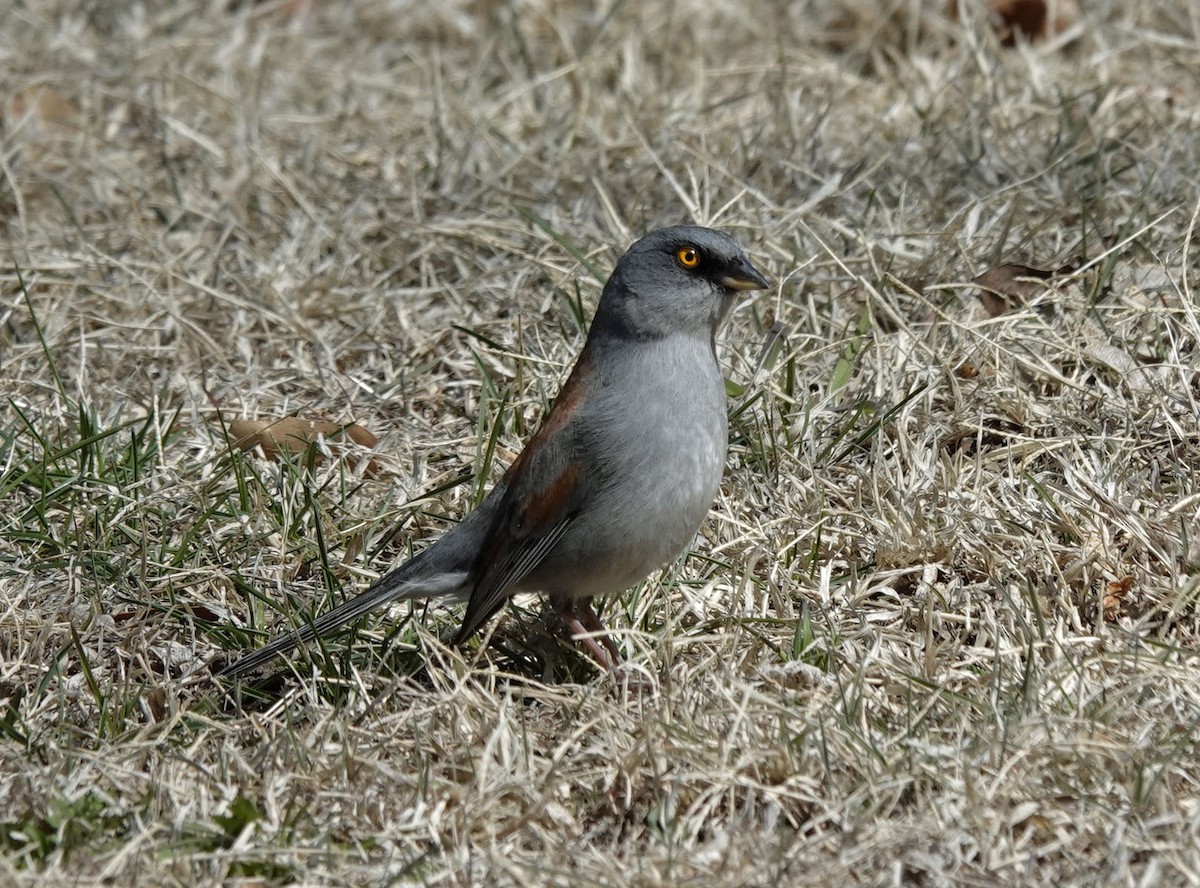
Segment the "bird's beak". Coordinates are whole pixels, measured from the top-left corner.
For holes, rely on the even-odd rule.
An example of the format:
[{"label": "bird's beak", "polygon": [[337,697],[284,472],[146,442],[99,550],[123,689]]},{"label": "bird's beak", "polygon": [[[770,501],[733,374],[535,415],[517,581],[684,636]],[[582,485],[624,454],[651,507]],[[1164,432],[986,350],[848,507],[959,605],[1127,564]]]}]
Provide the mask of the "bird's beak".
[{"label": "bird's beak", "polygon": [[741,257],[720,279],[720,283],[729,290],[746,291],[769,288],[769,283],[765,276],[750,263],[748,259]]}]

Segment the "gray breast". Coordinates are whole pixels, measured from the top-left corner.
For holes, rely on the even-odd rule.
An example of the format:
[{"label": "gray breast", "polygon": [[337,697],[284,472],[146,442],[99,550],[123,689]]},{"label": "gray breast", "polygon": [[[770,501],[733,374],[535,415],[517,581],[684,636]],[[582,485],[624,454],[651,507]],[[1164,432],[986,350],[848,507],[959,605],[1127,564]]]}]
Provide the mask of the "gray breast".
[{"label": "gray breast", "polygon": [[[598,412],[589,418],[588,452],[600,475],[594,496],[556,548],[522,586],[570,599],[621,592],[678,555],[691,540],[710,508],[723,473],[727,446],[726,412],[723,380],[708,343],[689,336],[667,342],[659,341],[653,349],[632,349],[618,365],[625,378],[610,378],[602,395],[589,401]],[[628,392],[639,393],[632,404]]]}]

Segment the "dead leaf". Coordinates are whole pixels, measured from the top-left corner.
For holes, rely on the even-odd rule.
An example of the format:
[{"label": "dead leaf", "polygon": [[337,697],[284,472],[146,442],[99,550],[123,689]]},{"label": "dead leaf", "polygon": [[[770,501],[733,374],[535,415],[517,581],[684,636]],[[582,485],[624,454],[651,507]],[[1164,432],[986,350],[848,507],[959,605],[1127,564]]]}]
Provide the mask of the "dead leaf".
[{"label": "dead leaf", "polygon": [[[366,429],[356,423],[346,424],[323,420],[308,420],[297,417],[284,417],[274,420],[235,419],[228,422],[230,436],[236,446],[245,451],[259,446],[267,459],[278,461],[281,450],[296,454],[312,453],[315,463],[321,462],[323,457],[319,449],[311,446],[320,439],[333,443],[347,439],[361,447],[372,450],[378,443],[378,438]],[[377,475],[380,467],[372,460],[367,463],[366,472]],[[355,464],[354,454],[348,452],[346,458],[351,465]]]},{"label": "dead leaf", "polygon": [[219,624],[223,621],[223,617],[211,608],[202,603],[196,602],[183,604],[183,609],[187,611],[197,618],[208,623]]},{"label": "dead leaf", "polygon": [[1123,615],[1124,611],[1125,600],[1134,582],[1134,578],[1130,575],[1118,580],[1108,582],[1102,599],[1101,606],[1103,616],[1106,621],[1113,622]]},{"label": "dead leaf", "polygon": [[167,715],[168,706],[166,691],[161,687],[156,687],[147,691],[140,700],[143,715],[148,722],[155,723],[161,723]]},{"label": "dead leaf", "polygon": [[1025,301],[1045,289],[1044,281],[1054,276],[1056,272],[1039,269],[1015,263],[1007,263],[985,271],[973,280],[980,288],[978,294],[989,317],[996,317],[1015,307],[1023,305]]},{"label": "dead leaf", "polygon": [[15,123],[27,115],[32,117],[42,124],[63,127],[70,125],[76,118],[79,112],[77,106],[60,92],[46,85],[42,85],[25,89],[13,95],[9,103],[8,116],[11,123]]},{"label": "dead leaf", "polygon": [[1100,342],[1087,344],[1083,350],[1083,355],[1104,365],[1116,372],[1131,391],[1142,395],[1153,394],[1169,389],[1170,383],[1167,368],[1161,365],[1143,366],[1131,355],[1119,347]]},{"label": "dead leaf", "polygon": [[[1010,47],[1015,45],[1019,34],[1032,43],[1064,33],[1081,18],[1081,9],[1076,0],[986,0],[986,5],[993,28],[1003,46]],[[958,0],[950,0],[947,12],[950,17],[957,20],[959,16]]]},{"label": "dead leaf", "polygon": [[1021,427],[1015,423],[995,418],[985,418],[979,427],[960,429],[942,436],[939,445],[951,454],[961,450],[969,454],[974,453],[977,447],[984,451],[1009,445],[1021,431]]}]

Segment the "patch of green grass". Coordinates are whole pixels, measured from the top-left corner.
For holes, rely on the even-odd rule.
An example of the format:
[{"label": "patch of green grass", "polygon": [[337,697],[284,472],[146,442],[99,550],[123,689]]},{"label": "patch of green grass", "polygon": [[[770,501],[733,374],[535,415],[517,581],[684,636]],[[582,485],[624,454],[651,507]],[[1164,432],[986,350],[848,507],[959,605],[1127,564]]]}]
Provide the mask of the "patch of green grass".
[{"label": "patch of green grass", "polygon": [[92,853],[99,846],[113,846],[127,836],[133,825],[127,816],[114,811],[113,800],[94,790],[71,799],[60,797],[48,799],[44,807],[37,811],[30,810],[10,819],[0,820],[0,840],[11,860],[24,868],[39,869],[53,857],[68,865],[73,855],[86,848]]}]

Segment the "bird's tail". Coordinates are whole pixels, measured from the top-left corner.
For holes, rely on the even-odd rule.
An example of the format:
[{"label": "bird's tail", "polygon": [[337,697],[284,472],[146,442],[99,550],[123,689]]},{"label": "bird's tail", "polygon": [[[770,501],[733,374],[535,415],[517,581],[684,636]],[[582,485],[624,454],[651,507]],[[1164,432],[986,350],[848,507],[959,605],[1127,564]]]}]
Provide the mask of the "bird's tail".
[{"label": "bird's tail", "polygon": [[283,634],[256,650],[244,655],[224,668],[218,675],[222,678],[240,678],[269,661],[319,637],[324,636],[388,603],[435,596],[465,597],[467,593],[467,571],[458,569],[430,570],[431,565],[424,563],[432,553],[432,549],[421,553],[400,567],[381,578],[366,590],[306,624]]}]

